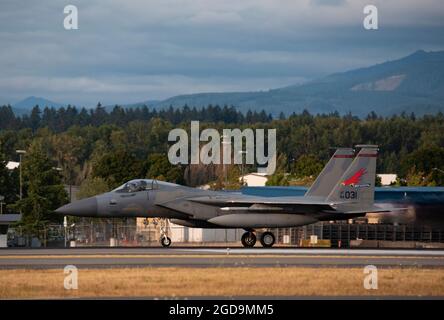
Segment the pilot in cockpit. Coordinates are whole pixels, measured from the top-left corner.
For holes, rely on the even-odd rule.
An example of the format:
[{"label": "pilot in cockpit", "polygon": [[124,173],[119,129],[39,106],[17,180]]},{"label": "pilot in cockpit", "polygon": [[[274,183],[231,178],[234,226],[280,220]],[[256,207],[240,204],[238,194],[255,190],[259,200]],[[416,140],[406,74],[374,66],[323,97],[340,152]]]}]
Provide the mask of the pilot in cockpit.
[{"label": "pilot in cockpit", "polygon": [[147,189],[147,182],[143,180],[138,180],[136,181],[132,181],[127,184],[128,192],[135,192],[142,191]]},{"label": "pilot in cockpit", "polygon": [[130,193],[135,192],[142,191],[147,189],[147,185],[146,181],[140,180],[134,180],[128,182],[122,186],[114,190],[114,191],[122,193]]},{"label": "pilot in cockpit", "polygon": [[155,180],[147,179],[141,179],[139,180],[132,180],[113,190],[113,192],[124,193],[130,193],[149,190],[158,188],[157,182]]}]

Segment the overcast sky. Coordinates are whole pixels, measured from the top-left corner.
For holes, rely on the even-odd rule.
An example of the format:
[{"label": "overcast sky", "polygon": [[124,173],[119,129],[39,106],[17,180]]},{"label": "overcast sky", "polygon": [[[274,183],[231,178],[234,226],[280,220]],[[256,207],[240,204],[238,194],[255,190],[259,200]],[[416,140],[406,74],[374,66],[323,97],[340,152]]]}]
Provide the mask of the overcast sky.
[{"label": "overcast sky", "polygon": [[[127,103],[166,98],[178,94],[204,92],[263,90],[299,83],[331,73],[370,65],[402,57],[419,49],[444,50],[444,8],[442,0],[385,0],[381,1],[343,0],[129,0],[122,1],[102,0],[38,0],[0,0],[0,103],[13,103],[31,95],[44,97],[57,102],[88,106],[94,106],[99,100],[104,104]],[[379,11],[379,30],[369,31],[363,28],[363,7],[368,4],[375,4]],[[79,11],[79,29],[68,31],[63,28],[64,7],[69,4],[75,4]]]}]

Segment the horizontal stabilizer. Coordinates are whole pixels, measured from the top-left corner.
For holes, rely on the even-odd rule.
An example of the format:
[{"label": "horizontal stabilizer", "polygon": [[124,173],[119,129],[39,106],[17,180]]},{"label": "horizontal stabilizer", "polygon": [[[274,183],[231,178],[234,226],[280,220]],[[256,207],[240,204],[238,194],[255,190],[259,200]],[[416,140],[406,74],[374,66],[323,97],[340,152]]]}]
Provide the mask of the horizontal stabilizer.
[{"label": "horizontal stabilizer", "polygon": [[371,208],[368,208],[364,211],[360,210],[351,211],[347,211],[346,214],[350,214],[367,213],[379,213],[390,212],[401,211],[405,211],[409,209],[407,208],[384,208],[375,207]]}]

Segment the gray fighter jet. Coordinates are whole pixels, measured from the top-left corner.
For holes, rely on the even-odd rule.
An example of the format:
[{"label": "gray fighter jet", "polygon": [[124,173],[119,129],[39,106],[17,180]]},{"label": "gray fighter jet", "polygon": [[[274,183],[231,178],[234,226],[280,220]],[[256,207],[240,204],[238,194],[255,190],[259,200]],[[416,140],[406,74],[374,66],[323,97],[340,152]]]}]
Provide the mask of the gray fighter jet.
[{"label": "gray fighter jet", "polygon": [[[140,179],[132,180],[109,192],[68,204],[56,210],[58,214],[86,217],[146,217],[159,218],[163,221],[169,220],[173,223],[189,227],[208,228],[241,228],[247,231],[242,235],[242,244],[246,247],[253,247],[256,242],[256,233],[260,233],[260,241],[263,247],[271,247],[275,241],[275,235],[266,229],[281,227],[292,227],[310,224],[320,221],[342,220],[365,215],[368,212],[385,212],[389,211],[374,206],[374,195],[376,163],[378,147],[370,145],[361,145],[359,153],[354,157],[354,149],[338,148],[311,187],[303,197],[258,197],[229,192],[203,190],[150,179]],[[166,247],[170,246],[171,240],[163,227],[160,243]]]}]

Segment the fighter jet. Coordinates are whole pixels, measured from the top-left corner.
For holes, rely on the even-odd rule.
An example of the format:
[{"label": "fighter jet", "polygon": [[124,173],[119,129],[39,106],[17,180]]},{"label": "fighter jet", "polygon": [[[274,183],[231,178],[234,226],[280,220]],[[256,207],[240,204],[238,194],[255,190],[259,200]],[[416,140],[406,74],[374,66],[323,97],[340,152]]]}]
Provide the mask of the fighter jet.
[{"label": "fighter jet", "polygon": [[[305,195],[301,197],[263,197],[244,195],[232,192],[204,190],[151,179],[138,179],[132,180],[109,192],[68,204],[56,210],[58,214],[85,217],[151,217],[189,227],[208,228],[241,228],[246,231],[240,239],[244,247],[253,247],[257,239],[256,234],[260,233],[260,242],[263,247],[271,247],[275,242],[275,235],[268,229],[280,227],[293,227],[311,224],[320,221],[342,220],[362,216],[369,212],[386,212],[388,211],[374,206],[374,198],[375,176],[378,147],[371,145],[361,145],[359,153],[355,156],[354,149],[339,147]],[[166,230],[162,227],[160,241],[163,247],[171,246],[171,241]]]}]

